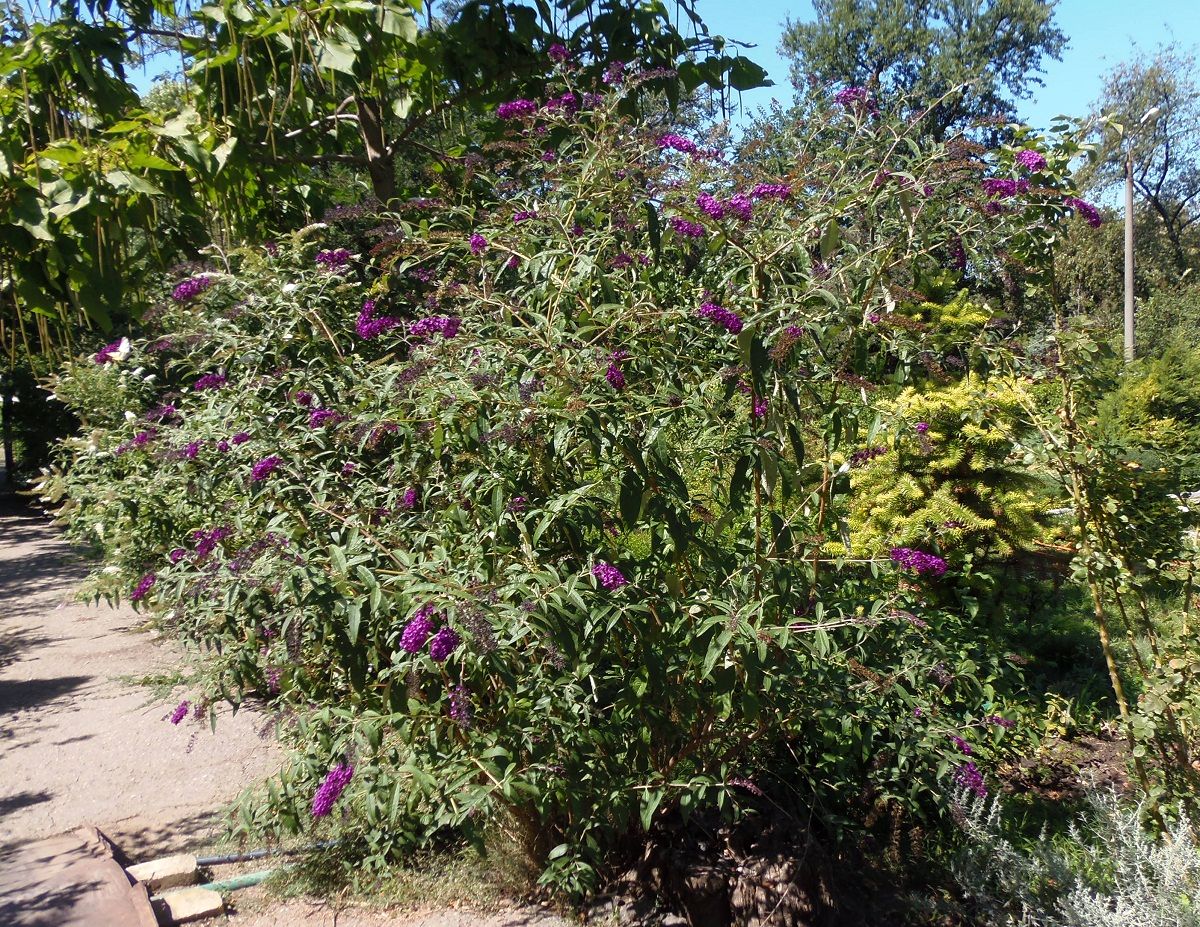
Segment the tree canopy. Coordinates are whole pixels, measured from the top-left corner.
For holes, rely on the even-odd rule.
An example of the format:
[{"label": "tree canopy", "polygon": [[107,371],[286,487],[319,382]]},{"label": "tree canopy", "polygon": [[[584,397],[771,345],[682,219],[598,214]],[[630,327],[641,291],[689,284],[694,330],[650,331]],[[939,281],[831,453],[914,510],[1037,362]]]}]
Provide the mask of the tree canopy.
[{"label": "tree canopy", "polygon": [[1089,183],[1101,191],[1123,182],[1126,155],[1132,155],[1134,184],[1161,224],[1169,242],[1176,272],[1183,272],[1195,265],[1200,243],[1195,240],[1196,223],[1200,220],[1200,89],[1200,75],[1195,52],[1170,43],[1117,65],[1107,76],[1101,97],[1093,107],[1097,121],[1105,114],[1112,121],[1101,131],[1101,156]]},{"label": "tree canopy", "polygon": [[780,50],[792,60],[791,80],[799,88],[810,82],[869,87],[889,97],[900,95],[925,103],[930,109],[924,120],[927,130],[935,139],[975,122],[1012,116],[1015,100],[1029,97],[1031,86],[1043,83],[1038,76],[1044,58],[1059,59],[1067,44],[1067,37],[1053,21],[1055,0],[814,0],[815,22],[788,22]]}]

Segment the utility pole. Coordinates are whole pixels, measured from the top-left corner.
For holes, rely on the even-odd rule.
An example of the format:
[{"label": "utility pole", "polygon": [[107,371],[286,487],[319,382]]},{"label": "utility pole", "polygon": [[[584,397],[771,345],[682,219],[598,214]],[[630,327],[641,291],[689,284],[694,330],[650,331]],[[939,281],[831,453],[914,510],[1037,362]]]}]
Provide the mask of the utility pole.
[{"label": "utility pole", "polygon": [[[1124,266],[1124,361],[1127,365],[1133,362],[1135,355],[1135,307],[1134,284],[1134,234],[1133,213],[1134,197],[1133,174],[1133,150],[1132,139],[1126,139],[1125,176],[1125,243]],[[1148,110],[1140,119],[1138,125],[1140,127],[1157,117],[1162,107],[1156,106]]]},{"label": "utility pole", "polygon": [[1128,147],[1125,165],[1125,235],[1124,244],[1125,248],[1124,259],[1124,362],[1129,365],[1134,359],[1134,272],[1133,171],[1132,146]]}]

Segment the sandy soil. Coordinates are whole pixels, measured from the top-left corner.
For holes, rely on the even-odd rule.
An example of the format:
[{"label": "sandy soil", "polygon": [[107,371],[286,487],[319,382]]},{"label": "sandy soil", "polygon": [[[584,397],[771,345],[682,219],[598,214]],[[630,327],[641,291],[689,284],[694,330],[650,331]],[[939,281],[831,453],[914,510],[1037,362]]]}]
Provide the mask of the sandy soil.
[{"label": "sandy soil", "polygon": [[[86,823],[95,824],[135,862],[211,845],[220,835],[220,811],[240,790],[270,775],[281,761],[268,718],[252,711],[222,714],[215,733],[190,719],[176,728],[166,720],[174,703],[154,702],[149,688],[131,683],[129,679],[172,671],[182,663],[179,650],[141,630],[141,618],[130,609],[79,604],[71,596],[87,571],[44,517],[0,504],[0,849],[61,832]],[[233,911],[224,923],[245,927],[565,927],[565,921],[529,908],[484,915],[471,912],[468,898],[461,909],[434,911],[387,911],[323,900],[278,900],[255,888],[231,896]]]},{"label": "sandy soil", "polygon": [[151,691],[128,680],[177,667],[180,653],[138,629],[142,619],[130,609],[72,602],[72,592],[87,571],[43,517],[11,511],[0,512],[0,759],[0,844],[55,834],[85,823],[95,824],[132,858],[151,858],[159,852],[179,852],[210,842],[219,832],[216,812],[243,788],[272,773],[280,760],[264,716],[245,711],[221,717],[216,733],[190,719],[176,727],[165,721],[172,705],[152,701]]}]

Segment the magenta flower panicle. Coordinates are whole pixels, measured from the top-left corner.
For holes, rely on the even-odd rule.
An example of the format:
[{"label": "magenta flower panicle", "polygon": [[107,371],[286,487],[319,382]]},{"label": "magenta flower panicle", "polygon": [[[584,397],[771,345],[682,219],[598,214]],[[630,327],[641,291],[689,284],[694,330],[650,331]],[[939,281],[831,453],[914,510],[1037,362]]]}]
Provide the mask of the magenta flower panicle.
[{"label": "magenta flower panicle", "polygon": [[138,583],[130,597],[131,601],[135,602],[143,600],[146,596],[151,588],[155,585],[157,578],[155,573],[151,572],[143,576]]},{"label": "magenta flower panicle", "polygon": [[596,563],[591,570],[592,574],[604,589],[611,591],[627,585],[628,581],[618,568],[608,563],[602,561]]},{"label": "magenta flower panicle", "polygon": [[1025,149],[1018,153],[1015,158],[1016,163],[1032,173],[1037,173],[1045,169],[1047,165],[1047,160],[1041,153],[1033,149]]},{"label": "magenta flower panicle", "polygon": [[920,575],[942,576],[947,571],[947,562],[943,559],[932,554],[909,548],[898,547],[890,550],[890,559],[898,564],[903,568]]},{"label": "magenta flower panicle", "polygon": [[271,455],[261,459],[253,465],[251,473],[251,480],[254,482],[262,481],[282,464],[282,459],[276,455]]},{"label": "magenta flower panicle", "polygon": [[443,626],[433,638],[430,644],[430,657],[436,662],[445,662],[462,641],[460,637],[450,626]]},{"label": "magenta flower panicle", "polygon": [[538,106],[536,102],[525,99],[517,99],[499,105],[496,112],[498,118],[502,120],[513,120],[533,115],[537,112]]},{"label": "magenta flower panicle", "polygon": [[424,647],[432,631],[432,618],[434,609],[432,604],[427,604],[418,610],[409,621],[402,632],[400,643],[400,648],[411,654],[419,653]]},{"label": "magenta flower panicle", "polygon": [[311,815],[315,818],[324,817],[328,815],[350,781],[353,777],[354,767],[346,762],[338,762],[327,774],[315,793],[311,808]]},{"label": "magenta flower panicle", "polygon": [[697,315],[713,322],[731,333],[736,334],[742,331],[744,324],[741,318],[735,313],[712,302],[704,302],[697,311]]}]

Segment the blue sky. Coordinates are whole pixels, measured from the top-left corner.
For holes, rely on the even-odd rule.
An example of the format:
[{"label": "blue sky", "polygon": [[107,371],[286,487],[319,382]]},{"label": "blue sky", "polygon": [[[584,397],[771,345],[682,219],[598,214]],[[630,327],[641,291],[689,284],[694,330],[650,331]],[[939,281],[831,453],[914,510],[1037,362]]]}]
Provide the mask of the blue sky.
[{"label": "blue sky", "polygon": [[[1035,127],[1044,128],[1056,114],[1083,115],[1100,92],[1102,75],[1117,63],[1130,57],[1135,45],[1147,50],[1172,39],[1184,46],[1200,46],[1200,0],[1060,0],[1055,19],[1070,40],[1061,62],[1046,62],[1043,88],[1034,88],[1034,99],[1020,102],[1018,114]],[[809,0],[699,0],[698,10],[712,32],[760,46],[746,54],[767,69],[776,86],[743,94],[743,104],[753,109],[767,105],[773,96],[787,102],[791,93],[786,62],[778,55],[777,48],[784,20],[810,21],[815,17]]]}]

